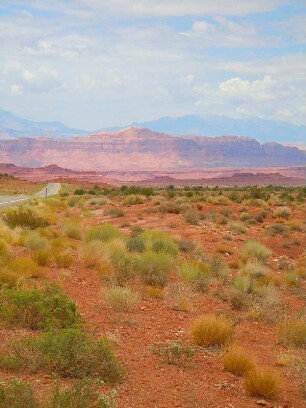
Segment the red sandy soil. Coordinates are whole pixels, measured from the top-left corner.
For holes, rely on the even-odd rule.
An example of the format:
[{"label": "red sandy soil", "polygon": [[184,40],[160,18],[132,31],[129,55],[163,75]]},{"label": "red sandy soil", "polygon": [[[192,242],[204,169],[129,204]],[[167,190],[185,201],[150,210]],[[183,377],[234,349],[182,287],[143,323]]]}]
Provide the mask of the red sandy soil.
[{"label": "red sandy soil", "polygon": [[69,180],[81,182],[96,183],[101,186],[129,184],[160,186],[165,186],[172,184],[177,186],[186,185],[196,185],[211,186],[218,185],[222,186],[265,185],[273,184],[282,185],[304,185],[306,178],[306,167],[270,168],[245,169],[229,168],[218,168],[199,170],[173,171],[129,171],[89,172],[80,172],[51,165],[45,167],[33,168],[24,168],[16,166],[12,164],[0,163],[0,173],[6,173],[22,179],[33,181],[50,181],[69,182]]},{"label": "red sandy soil", "polygon": [[[245,408],[259,406],[255,403],[262,398],[251,397],[244,391],[242,379],[226,371],[223,366],[220,351],[203,349],[196,354],[193,363],[183,368],[165,364],[149,350],[149,346],[159,341],[172,340],[181,340],[185,343],[191,344],[189,329],[191,322],[199,315],[208,313],[225,312],[237,317],[236,336],[237,343],[249,350],[263,366],[273,366],[277,355],[286,350],[276,344],[276,326],[245,318],[245,313],[232,311],[231,307],[213,294],[218,288],[212,287],[208,294],[195,297],[192,310],[188,312],[177,311],[168,307],[162,299],[153,299],[145,296],[135,311],[124,313],[114,312],[108,309],[101,296],[104,286],[103,281],[96,272],[85,268],[77,258],[74,264],[69,271],[59,270],[55,267],[45,269],[46,276],[52,280],[63,284],[64,290],[77,304],[88,331],[98,337],[105,334],[109,335],[114,341],[116,352],[124,365],[126,374],[122,384],[118,386],[118,403],[120,408],[170,408],[174,407],[189,408]],[[225,232],[223,227],[195,226],[185,225],[180,215],[145,213],[148,203],[125,208],[126,215],[120,218],[112,219],[103,215],[103,209],[94,211],[95,217],[87,220],[90,224],[95,225],[108,221],[119,226],[129,223],[123,230],[128,231],[135,226],[160,228],[198,242],[209,251],[214,252],[220,243]],[[234,254],[226,257],[227,262],[236,259],[236,253],[243,241],[249,237],[258,238],[275,252],[271,260],[272,267],[280,255],[285,255],[296,260],[306,247],[305,235],[297,230],[287,240],[297,239],[301,241],[300,245],[292,245],[288,248],[282,248],[283,238],[273,238],[265,236],[259,224],[249,226],[249,231],[226,243],[234,250]],[[280,398],[275,401],[266,402],[268,407],[297,408],[305,407],[292,366],[277,368],[283,379],[283,392]],[[289,315],[305,306],[305,300],[282,288],[283,301],[289,305]],[[21,377],[30,381],[38,391],[43,393],[46,387],[52,383],[51,375],[24,375]],[[2,330],[0,334],[1,344],[7,344],[15,334]],[[295,206],[292,219],[302,224],[304,214]],[[225,207],[207,204],[202,208],[205,212],[210,210],[219,211]],[[248,207],[248,211],[253,214],[260,212],[259,208]],[[14,377],[12,373],[2,373],[1,378]],[[233,212],[238,214],[238,206],[228,206]],[[274,274],[281,275],[280,271],[274,268]],[[16,248],[23,253],[25,248]],[[304,282],[300,290],[306,289]],[[17,334],[25,334],[24,329]],[[273,222],[271,217],[267,222]]]}]

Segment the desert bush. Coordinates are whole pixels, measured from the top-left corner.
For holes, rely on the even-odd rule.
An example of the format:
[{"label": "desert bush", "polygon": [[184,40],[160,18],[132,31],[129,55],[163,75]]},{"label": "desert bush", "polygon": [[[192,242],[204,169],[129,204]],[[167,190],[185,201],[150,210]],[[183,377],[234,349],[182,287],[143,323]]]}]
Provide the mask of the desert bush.
[{"label": "desert bush", "polygon": [[251,216],[247,211],[246,213],[245,211],[241,213],[240,216],[240,220],[243,222],[248,220],[252,217]]},{"label": "desert bush", "polygon": [[67,237],[68,237],[72,239],[79,240],[82,238],[82,230],[80,225],[76,223],[69,223],[64,226],[64,231]]},{"label": "desert bush", "polygon": [[104,260],[104,246],[102,242],[94,240],[86,243],[81,247],[80,252],[80,257],[83,261],[86,267],[90,268],[99,266]]},{"label": "desert bush", "polygon": [[42,236],[36,231],[29,231],[25,234],[24,241],[25,246],[32,250],[41,250],[46,249],[50,246],[49,242],[47,238]]},{"label": "desert bush", "polygon": [[240,376],[245,375],[249,371],[255,368],[255,363],[254,359],[249,355],[251,354],[240,347],[234,345],[229,348],[224,354],[223,359],[224,365],[227,370],[235,374]]},{"label": "desert bush", "polygon": [[29,384],[26,383],[26,382],[15,379],[6,384],[0,383],[0,408],[38,408],[38,405],[35,399],[33,391]]},{"label": "desert bush", "polygon": [[290,208],[288,207],[279,207],[281,208],[277,208],[273,213],[273,216],[276,218],[283,218],[287,219],[291,216],[292,212]]},{"label": "desert bush", "polygon": [[194,343],[200,346],[208,347],[209,346],[221,346],[229,342],[233,339],[234,333],[234,328],[232,322],[227,318],[221,315],[208,315],[206,316],[202,316],[194,321],[191,327],[191,333]]},{"label": "desert bush", "polygon": [[0,316],[2,320],[12,325],[28,328],[32,330],[46,330],[58,328],[66,328],[74,325],[79,322],[79,316],[77,312],[75,303],[69,299],[58,287],[52,286],[48,286],[42,291],[37,289],[27,290],[4,288],[0,289]]},{"label": "desert bush", "polygon": [[179,341],[168,341],[164,342],[160,342],[150,347],[151,351],[156,355],[160,357],[165,363],[170,364],[181,366],[185,366],[189,362],[190,362],[196,351],[195,349],[189,346],[185,346]]},{"label": "desert bush", "polygon": [[176,310],[189,311],[192,307],[192,300],[194,296],[193,289],[191,285],[179,282],[180,283],[172,283],[167,285],[165,289],[165,301],[167,305]]},{"label": "desert bush", "polygon": [[218,278],[223,278],[223,279],[227,277],[229,273],[229,267],[222,257],[218,256],[213,256],[209,261],[209,269],[212,275]]},{"label": "desert bush", "polygon": [[11,344],[11,350],[9,354],[0,354],[0,367],[13,370],[28,370],[32,372],[44,371],[57,374],[63,377],[80,378],[96,377],[102,380],[110,382],[118,381],[122,375],[122,367],[117,361],[115,357],[109,340],[104,336],[96,342],[87,334],[79,329],[72,328],[44,333],[40,335],[26,337]]},{"label": "desert bush", "polygon": [[200,217],[198,212],[194,210],[191,209],[185,212],[184,212],[183,216],[184,220],[187,224],[194,225],[198,225],[200,221]]},{"label": "desert bush", "polygon": [[261,278],[266,276],[268,272],[266,266],[261,263],[258,262],[258,261],[254,261],[252,262],[248,262],[241,268],[240,273],[244,275],[248,275],[252,278]]},{"label": "desert bush", "polygon": [[36,278],[41,276],[41,272],[39,266],[32,259],[24,257],[18,257],[8,264],[8,268],[13,272],[17,274],[20,278],[25,278],[23,277],[29,278],[31,277]]},{"label": "desert bush", "polygon": [[276,398],[280,394],[281,390],[281,380],[279,375],[277,372],[260,368],[256,368],[256,369],[249,371],[245,379],[244,385],[247,392],[254,396],[259,396],[265,398]]},{"label": "desert bush", "polygon": [[264,264],[267,260],[267,258],[272,254],[271,250],[259,242],[255,240],[250,240],[245,242],[240,251],[240,255],[242,260],[245,262],[252,262],[256,261]]},{"label": "desert bush", "polygon": [[58,267],[63,268],[68,268],[72,265],[74,261],[74,257],[70,251],[66,250],[67,251],[61,251],[54,256],[54,259]]},{"label": "desert bush", "polygon": [[167,283],[170,271],[173,266],[174,262],[173,257],[168,254],[162,253],[157,253],[150,251],[145,251],[137,257],[135,266],[136,270],[140,275],[140,277],[145,284],[147,285],[164,287]]},{"label": "desert bush", "polygon": [[126,196],[126,197],[123,202],[127,205],[133,205],[142,204],[144,202],[145,198],[144,196],[131,194],[131,195]]},{"label": "desert bush", "polygon": [[0,257],[1,259],[5,259],[9,258],[9,253],[8,248],[6,244],[3,240],[0,240]]},{"label": "desert bush", "polygon": [[253,284],[253,283],[250,277],[246,275],[247,276],[242,275],[238,275],[232,280],[231,284],[232,288],[237,291],[241,293],[246,293],[244,294],[250,293],[252,292]]},{"label": "desert bush", "polygon": [[288,236],[289,232],[289,228],[287,225],[280,223],[273,223],[266,226],[266,230],[268,234],[268,235],[275,236],[277,235]]},{"label": "desert bush", "polygon": [[253,313],[258,319],[263,320],[269,323],[275,323],[279,318],[281,301],[280,303],[280,295],[278,290],[274,286],[270,285],[254,285],[253,290]]},{"label": "desert bush", "polygon": [[278,341],[280,344],[296,346],[297,347],[306,347],[306,320],[302,318],[289,319],[287,318],[283,321],[279,323],[278,330]]},{"label": "desert bush", "polygon": [[104,297],[106,301],[111,307],[113,309],[117,311],[128,311],[134,308],[139,303],[140,299],[140,295],[127,287],[123,287],[117,286],[115,287],[110,287],[104,291]]},{"label": "desert bush", "polygon": [[165,253],[174,256],[178,255],[178,245],[171,236],[163,231],[159,230],[151,229],[153,230],[147,230],[143,232],[140,236],[144,241],[147,250],[151,250],[158,253]]},{"label": "desert bush", "polygon": [[238,221],[230,221],[228,224],[228,229],[233,233],[238,235],[246,232],[247,230],[246,226],[242,223]]},{"label": "desert bush", "polygon": [[18,226],[25,227],[31,229],[35,229],[39,227],[44,227],[48,225],[47,220],[39,215],[33,210],[30,208],[26,208],[21,206],[16,209],[10,209],[5,212],[2,216],[3,220],[9,227],[14,228]]},{"label": "desert bush", "polygon": [[78,380],[75,384],[69,387],[61,388],[58,383],[57,383],[53,389],[48,404],[42,408],[117,408],[116,399],[116,392],[112,391],[105,394],[100,394],[93,388],[93,384],[87,380]]},{"label": "desert bush", "polygon": [[111,207],[113,208],[106,209],[104,210],[104,214],[105,216],[109,216],[113,218],[116,218],[124,216],[124,211],[122,209],[115,207]]},{"label": "desert bush", "polygon": [[129,239],[126,243],[127,249],[131,252],[143,252],[145,249],[145,243],[143,239],[141,237],[137,236]]},{"label": "desert bush", "polygon": [[208,266],[200,262],[195,261],[191,260],[187,260],[183,262],[182,262],[179,267],[178,274],[181,279],[186,282],[192,283],[203,278],[208,278],[210,272]]},{"label": "desert bush", "polygon": [[195,249],[196,245],[193,241],[188,240],[184,239],[182,239],[178,241],[178,245],[179,251],[186,253],[191,252]]},{"label": "desert bush", "polygon": [[121,240],[117,239],[111,241],[106,245],[105,252],[107,259],[111,266],[113,270],[113,277],[117,284],[121,285],[135,276],[135,256],[127,251],[125,243]]},{"label": "desert bush", "polygon": [[52,255],[50,250],[48,249],[41,249],[34,251],[32,255],[33,260],[39,265],[41,266],[45,266],[49,264],[52,258]]},{"label": "desert bush", "polygon": [[248,294],[248,293],[243,292],[236,290],[234,290],[230,297],[230,304],[234,310],[247,310],[250,306],[251,300]]},{"label": "desert bush", "polygon": [[94,227],[89,230],[86,235],[86,241],[92,241],[96,240],[104,242],[106,242],[112,239],[120,238],[124,238],[124,234],[117,228],[111,224],[107,223],[105,223],[98,227]]}]

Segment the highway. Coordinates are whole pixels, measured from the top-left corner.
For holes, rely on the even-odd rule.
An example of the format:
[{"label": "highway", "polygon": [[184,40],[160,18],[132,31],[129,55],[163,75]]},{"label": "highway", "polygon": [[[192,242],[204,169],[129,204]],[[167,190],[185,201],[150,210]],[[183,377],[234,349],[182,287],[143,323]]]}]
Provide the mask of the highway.
[{"label": "highway", "polygon": [[32,195],[26,196],[27,195],[5,196],[0,196],[0,209],[13,206],[18,205],[30,200],[40,198],[44,198],[58,194],[58,192],[60,188],[60,183],[49,183],[44,189],[39,192]]}]

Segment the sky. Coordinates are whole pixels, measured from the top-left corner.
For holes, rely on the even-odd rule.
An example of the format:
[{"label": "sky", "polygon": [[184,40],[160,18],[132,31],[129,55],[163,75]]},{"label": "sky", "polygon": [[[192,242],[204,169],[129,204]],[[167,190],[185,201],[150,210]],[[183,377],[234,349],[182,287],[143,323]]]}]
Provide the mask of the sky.
[{"label": "sky", "polygon": [[306,125],[306,1],[300,0],[90,0],[0,0],[0,108],[29,119],[42,121],[59,120],[72,127],[91,130],[155,119],[164,116],[219,114],[235,118],[258,117]]}]

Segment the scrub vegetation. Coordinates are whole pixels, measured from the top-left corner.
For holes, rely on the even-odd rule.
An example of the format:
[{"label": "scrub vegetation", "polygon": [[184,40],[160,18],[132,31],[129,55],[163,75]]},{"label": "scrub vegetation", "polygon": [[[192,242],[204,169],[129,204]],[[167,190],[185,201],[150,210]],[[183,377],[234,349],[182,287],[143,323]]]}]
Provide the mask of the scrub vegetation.
[{"label": "scrub vegetation", "polygon": [[210,407],[224,387],[233,406],[253,406],[260,397],[278,405],[305,406],[305,370],[301,369],[306,357],[306,218],[306,188],[258,187],[223,188],[185,187],[151,188],[131,186],[108,188],[74,182],[76,184],[63,184],[59,195],[0,211],[0,407],[37,408],[85,407],[110,408],[153,406],[200,406],[204,400]]}]

